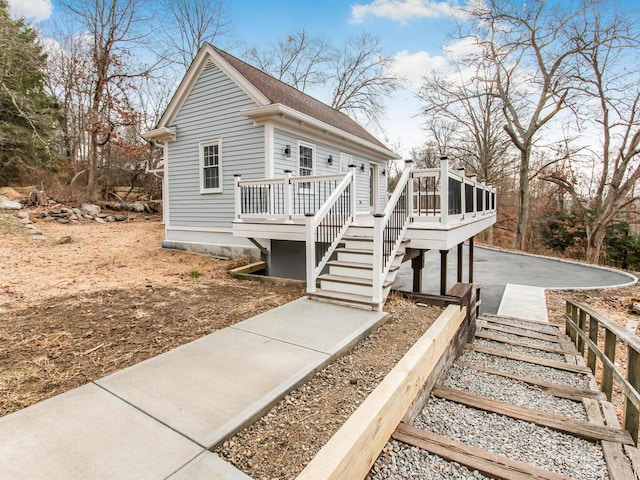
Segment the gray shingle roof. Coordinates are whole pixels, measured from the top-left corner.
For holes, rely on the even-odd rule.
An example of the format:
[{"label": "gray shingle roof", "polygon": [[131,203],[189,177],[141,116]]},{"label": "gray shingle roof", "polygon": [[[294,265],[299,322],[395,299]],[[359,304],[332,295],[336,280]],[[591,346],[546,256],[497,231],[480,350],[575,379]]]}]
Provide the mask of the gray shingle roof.
[{"label": "gray shingle roof", "polygon": [[383,148],[389,149],[347,115],[294,88],[224,51],[212,46],[215,51],[219,54],[235,69],[250,82],[265,96],[274,104],[280,104],[284,105],[368,142]]}]

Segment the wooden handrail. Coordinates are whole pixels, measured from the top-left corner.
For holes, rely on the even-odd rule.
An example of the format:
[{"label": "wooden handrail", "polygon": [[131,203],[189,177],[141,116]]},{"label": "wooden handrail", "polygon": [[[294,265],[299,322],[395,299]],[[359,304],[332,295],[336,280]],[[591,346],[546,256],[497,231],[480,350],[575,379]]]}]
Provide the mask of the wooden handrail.
[{"label": "wooden handrail", "polygon": [[[595,375],[598,361],[602,363],[602,378],[600,387],[610,401],[612,397],[614,380],[625,396],[624,415],[624,427],[631,435],[637,446],[638,441],[640,418],[640,341],[637,336],[585,305],[567,299],[565,318],[566,332],[582,355],[587,354],[587,364]],[[616,365],[616,346],[619,342],[628,348],[626,363],[626,378]],[[604,331],[604,353],[599,347],[598,340],[601,335],[600,326]]]}]

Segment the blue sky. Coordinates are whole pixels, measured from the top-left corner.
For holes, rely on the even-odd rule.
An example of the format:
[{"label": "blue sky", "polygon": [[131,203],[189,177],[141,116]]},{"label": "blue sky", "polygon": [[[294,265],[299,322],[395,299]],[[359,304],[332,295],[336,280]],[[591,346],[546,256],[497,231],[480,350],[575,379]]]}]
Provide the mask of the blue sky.
[{"label": "blue sky", "polygon": [[[384,54],[396,58],[395,72],[414,81],[414,86],[428,69],[446,64],[447,59],[441,48],[448,40],[446,32],[452,30],[451,8],[467,0],[326,0],[320,1],[298,0],[225,0],[225,9],[230,21],[229,36],[218,43],[222,48],[235,47],[230,53],[240,53],[243,48],[268,45],[275,42],[296,29],[304,28],[311,36],[320,36],[338,45],[354,34],[365,30],[376,35],[380,38]],[[417,146],[425,141],[425,135],[421,127],[422,120],[419,116],[419,103],[409,89],[400,91],[388,100],[386,119],[381,123],[386,133],[382,139],[391,147],[400,147],[400,153],[407,154],[411,147]],[[49,23],[58,20],[61,11],[56,0],[8,0],[13,14],[26,17],[40,26],[45,34]],[[320,100],[328,100],[319,93]]]}]

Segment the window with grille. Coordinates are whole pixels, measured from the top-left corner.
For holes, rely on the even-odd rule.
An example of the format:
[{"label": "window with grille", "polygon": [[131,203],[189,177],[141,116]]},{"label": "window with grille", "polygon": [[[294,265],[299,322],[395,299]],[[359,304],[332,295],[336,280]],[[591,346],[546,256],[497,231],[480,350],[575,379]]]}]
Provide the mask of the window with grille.
[{"label": "window with grille", "polygon": [[[315,145],[303,142],[299,142],[299,153],[298,155],[299,169],[298,173],[300,177],[307,176],[312,176],[314,173]],[[305,190],[309,190],[312,184],[308,183],[304,183],[299,186]]]},{"label": "window with grille", "polygon": [[200,142],[200,165],[201,187],[201,193],[218,193],[222,192],[222,168],[221,147],[219,139],[214,141]]}]

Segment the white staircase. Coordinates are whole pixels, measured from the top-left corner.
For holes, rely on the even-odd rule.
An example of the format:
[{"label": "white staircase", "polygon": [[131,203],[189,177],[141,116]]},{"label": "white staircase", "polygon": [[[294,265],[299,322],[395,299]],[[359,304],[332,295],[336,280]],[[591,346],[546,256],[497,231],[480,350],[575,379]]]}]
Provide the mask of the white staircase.
[{"label": "white staircase", "polygon": [[364,309],[380,310],[386,299],[402,262],[405,252],[404,245],[400,246],[382,283],[382,302],[373,301],[373,226],[351,225],[342,239],[344,246],[336,249],[337,259],[327,262],[328,273],[321,274],[318,278],[320,286],[314,293],[308,293],[308,297],[320,301],[343,304]]}]

